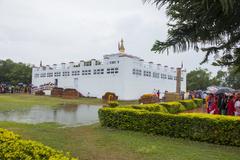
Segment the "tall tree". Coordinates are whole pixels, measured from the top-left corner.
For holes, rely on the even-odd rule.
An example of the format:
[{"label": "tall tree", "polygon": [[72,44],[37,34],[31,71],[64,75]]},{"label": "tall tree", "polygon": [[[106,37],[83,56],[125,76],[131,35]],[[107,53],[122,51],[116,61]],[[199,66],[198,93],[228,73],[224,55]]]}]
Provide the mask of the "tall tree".
[{"label": "tall tree", "polygon": [[208,86],[212,85],[211,84],[211,71],[210,73],[207,69],[203,69],[199,68],[199,69],[194,70],[187,74],[187,90],[206,90]]},{"label": "tall tree", "polygon": [[218,71],[216,76],[212,78],[210,83],[211,85],[222,86],[227,86],[226,82],[227,72],[223,71],[219,70],[221,71]]},{"label": "tall tree", "polygon": [[168,38],[164,41],[156,41],[151,51],[161,53],[168,49],[173,48],[174,52],[178,52],[185,51],[191,49],[197,50],[198,52],[200,48],[206,55],[202,62],[202,63],[206,62],[211,54],[215,55],[215,60],[214,65],[226,66],[230,66],[234,65],[237,66],[237,70],[240,71],[240,17],[240,0],[145,0],[154,4],[158,7],[166,6],[166,10],[167,14],[170,19],[168,26],[169,26],[168,33]]},{"label": "tall tree", "polygon": [[28,65],[21,63],[16,63],[9,59],[5,60],[0,60],[0,83],[10,83],[16,85],[14,84],[21,83],[30,84],[31,82],[31,77],[32,77],[31,73],[31,69],[30,65]]},{"label": "tall tree", "polygon": [[240,75],[239,71],[237,74],[236,71],[236,67],[230,67],[228,70],[228,76],[226,78],[226,82],[227,86],[228,86],[235,89],[240,89]]}]

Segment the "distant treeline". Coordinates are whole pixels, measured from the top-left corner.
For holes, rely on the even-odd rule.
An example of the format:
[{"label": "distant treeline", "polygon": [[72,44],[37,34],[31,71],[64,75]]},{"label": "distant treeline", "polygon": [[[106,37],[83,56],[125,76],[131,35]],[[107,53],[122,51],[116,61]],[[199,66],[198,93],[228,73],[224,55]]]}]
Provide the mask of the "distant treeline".
[{"label": "distant treeline", "polygon": [[16,63],[9,59],[5,60],[0,60],[0,83],[4,83],[13,85],[17,85],[19,83],[29,84],[31,83],[32,71],[31,66],[23,63]]}]

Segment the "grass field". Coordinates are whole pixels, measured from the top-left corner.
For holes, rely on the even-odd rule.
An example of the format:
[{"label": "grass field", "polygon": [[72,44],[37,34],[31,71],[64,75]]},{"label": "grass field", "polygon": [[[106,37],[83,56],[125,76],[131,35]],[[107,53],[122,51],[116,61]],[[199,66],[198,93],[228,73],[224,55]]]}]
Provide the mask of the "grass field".
[{"label": "grass field", "polygon": [[[13,94],[0,94],[0,111],[20,109],[23,109],[31,107],[35,105],[40,105],[44,106],[57,107],[63,104],[81,104],[98,105],[102,105],[103,103],[104,102],[100,99],[94,98],[86,98],[70,99],[66,99],[54,97],[46,96],[40,96],[17,94],[11,95]],[[138,102],[136,101],[119,101],[119,103],[123,105],[128,104],[134,104]]]},{"label": "grass field", "polygon": [[21,134],[23,138],[27,139],[36,140],[60,150],[69,151],[76,157],[77,157],[81,160],[236,160],[240,159],[240,155],[239,152],[240,148],[236,147],[223,146],[204,143],[181,139],[174,139],[162,136],[155,136],[142,133],[128,131],[124,131],[102,128],[97,124],[89,126],[85,126],[72,128],[63,128],[56,124],[46,124],[32,125],[12,123],[4,122],[0,122],[0,127],[9,129],[16,133]]}]

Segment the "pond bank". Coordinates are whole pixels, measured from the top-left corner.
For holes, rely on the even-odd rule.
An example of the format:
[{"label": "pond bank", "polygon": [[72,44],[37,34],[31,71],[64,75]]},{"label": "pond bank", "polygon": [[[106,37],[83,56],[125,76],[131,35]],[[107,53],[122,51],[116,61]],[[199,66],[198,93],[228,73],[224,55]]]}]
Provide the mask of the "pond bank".
[{"label": "pond bank", "polygon": [[[56,97],[44,96],[39,96],[24,94],[0,94],[0,111],[19,110],[29,108],[36,105],[46,106],[55,107],[55,108],[61,105],[70,104],[79,104],[98,105],[103,105],[104,103],[101,99],[93,98],[87,98],[69,99],[65,99]],[[139,102],[135,101],[119,101],[119,104],[123,105],[132,104],[136,104]]]}]

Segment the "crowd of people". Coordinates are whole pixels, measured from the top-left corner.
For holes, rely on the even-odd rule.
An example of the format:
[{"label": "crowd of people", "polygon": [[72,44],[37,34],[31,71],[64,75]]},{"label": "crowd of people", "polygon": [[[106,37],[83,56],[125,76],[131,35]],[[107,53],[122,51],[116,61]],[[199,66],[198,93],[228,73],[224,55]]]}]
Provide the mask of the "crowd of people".
[{"label": "crowd of people", "polygon": [[210,93],[206,98],[206,103],[207,113],[212,114],[228,115],[231,116],[240,116],[240,93],[235,93],[227,95],[223,93],[224,94],[217,94]]},{"label": "crowd of people", "polygon": [[0,84],[0,92],[1,94],[6,93],[13,93],[11,94],[16,93],[31,93],[31,87],[30,85],[20,84],[16,85],[4,84]]}]

